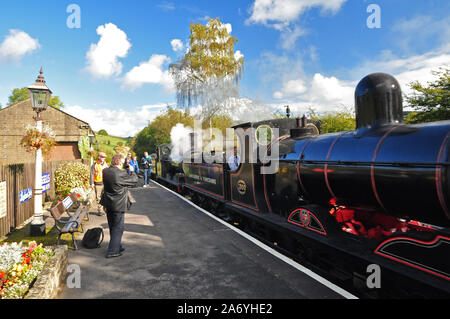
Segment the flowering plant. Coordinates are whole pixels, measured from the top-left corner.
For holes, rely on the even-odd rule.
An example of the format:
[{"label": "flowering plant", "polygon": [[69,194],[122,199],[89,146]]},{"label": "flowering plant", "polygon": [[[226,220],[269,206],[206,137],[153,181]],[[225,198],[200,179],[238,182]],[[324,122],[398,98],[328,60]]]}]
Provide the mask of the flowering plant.
[{"label": "flowering plant", "polygon": [[70,190],[70,193],[76,193],[78,198],[78,201],[83,202],[85,203],[89,201],[91,193],[91,190],[86,191],[84,188],[80,187],[77,187]]},{"label": "flowering plant", "polygon": [[65,163],[58,167],[58,168],[55,172],[55,191],[57,195],[62,195],[62,198],[64,198],[70,194],[72,189],[77,188],[88,189],[90,186],[90,170],[89,166],[82,163],[76,162],[71,162],[69,163]]},{"label": "flowering plant", "polygon": [[28,152],[31,152],[40,149],[42,150],[43,155],[49,154],[52,149],[56,146],[56,141],[55,139],[56,135],[50,127],[48,126],[43,127],[42,132],[39,132],[36,127],[29,125],[25,128],[25,133],[21,140],[20,145],[24,147]]},{"label": "flowering plant", "polygon": [[25,247],[22,242],[21,244],[13,243],[10,244],[6,243],[0,244],[0,299],[12,299],[23,298],[36,278],[43,268],[48,259],[52,256],[53,252],[47,248],[43,248],[42,244],[38,245],[34,240]]}]

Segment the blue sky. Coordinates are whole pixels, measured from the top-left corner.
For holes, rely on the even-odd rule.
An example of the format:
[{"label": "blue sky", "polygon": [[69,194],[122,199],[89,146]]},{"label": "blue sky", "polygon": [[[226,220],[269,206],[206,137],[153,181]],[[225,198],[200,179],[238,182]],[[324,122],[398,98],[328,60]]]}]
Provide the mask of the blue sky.
[{"label": "blue sky", "polygon": [[[0,1],[0,102],[4,108],[12,88],[26,86],[33,83],[42,65],[48,86],[66,103],[65,111],[88,121],[95,130],[105,128],[109,133],[124,136],[133,135],[157,115],[166,104],[175,104],[176,98],[167,70],[169,63],[174,62],[185,52],[191,23],[206,23],[209,17],[217,17],[231,28],[231,34],[239,40],[234,49],[244,55],[245,68],[240,85],[239,112],[233,115],[237,119],[272,110],[287,104],[298,114],[306,112],[309,107],[322,112],[353,106],[354,87],[362,77],[373,72],[387,72],[397,77],[404,91],[408,92],[407,84],[413,80],[426,81],[432,79],[430,71],[450,63],[450,2],[442,0],[419,1],[393,0],[303,0],[157,1],[80,0],[63,1],[59,0],[19,1]],[[66,8],[75,3],[80,9],[81,28],[69,28],[66,21],[71,14]],[[369,28],[366,21],[374,11],[366,12],[370,4],[376,4],[380,10],[381,28]],[[183,43],[182,51],[175,51],[171,43]]]}]

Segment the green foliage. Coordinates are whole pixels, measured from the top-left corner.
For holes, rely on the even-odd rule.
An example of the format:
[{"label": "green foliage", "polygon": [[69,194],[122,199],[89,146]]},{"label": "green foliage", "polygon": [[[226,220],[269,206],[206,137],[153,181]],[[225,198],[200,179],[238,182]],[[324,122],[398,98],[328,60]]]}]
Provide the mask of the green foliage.
[{"label": "green foliage", "polygon": [[49,102],[49,106],[55,107],[55,108],[59,109],[64,107],[64,103],[60,100],[59,96],[52,96]]},{"label": "green foliage", "polygon": [[243,58],[237,61],[234,57],[234,45],[237,39],[229,34],[225,26],[221,24],[219,18],[214,19],[210,19],[207,25],[197,24],[191,24],[190,29],[191,33],[190,38],[190,49],[183,59],[183,63],[189,66],[192,70],[197,72],[200,80],[204,81],[208,78],[212,77],[219,78],[226,76],[230,76],[234,77],[240,74],[243,66]]},{"label": "green foliage", "polygon": [[83,160],[84,159],[89,159],[91,154],[90,153],[90,140],[88,136],[87,135],[83,135],[78,143],[78,148],[81,154]]},{"label": "green foliage", "polygon": [[138,133],[133,140],[132,145],[132,150],[141,157],[145,151],[151,153],[156,151],[156,146],[163,144],[170,143],[170,133],[173,127],[178,123],[182,123],[183,125],[193,127],[194,125],[194,118],[190,115],[188,111],[175,109],[168,106],[165,112],[157,117],[145,128]]},{"label": "green foliage", "polygon": [[321,120],[321,128],[322,134],[329,133],[337,132],[354,130],[356,127],[356,119],[354,114],[350,110],[346,109],[318,114],[312,109],[310,109],[311,114],[310,115],[311,120]]},{"label": "green foliage", "polygon": [[114,149],[114,150],[116,154],[119,153],[125,156],[126,157],[130,150],[130,147],[121,145],[117,145]]},{"label": "green foliage", "polygon": [[[280,110],[275,111],[272,115],[273,115],[272,118],[277,119],[287,118],[287,117],[286,113]],[[291,117],[295,116],[292,113]]]},{"label": "green foliage", "polygon": [[8,106],[15,104],[21,101],[25,100],[30,97],[30,93],[28,89],[25,87],[23,88],[17,88],[13,89],[12,94],[9,96],[8,101]]},{"label": "green foliage", "polygon": [[88,165],[83,164],[79,162],[69,162],[61,165],[55,172],[55,193],[58,195],[67,196],[72,188],[80,187],[87,190],[90,186],[90,169]]},{"label": "green foliage", "polygon": [[220,129],[224,135],[225,137],[226,129],[227,128],[231,128],[229,127],[233,126],[233,122],[230,116],[226,115],[216,115],[212,116],[211,121],[206,120],[202,122],[202,128],[205,129],[209,128],[211,123],[211,126],[211,127]]},{"label": "green foliage", "polygon": [[109,134],[106,132],[107,131],[103,129],[99,131],[96,133],[99,135],[107,136]]},{"label": "green foliage", "polygon": [[[13,89],[12,94],[9,96],[8,101],[8,106],[12,105],[27,99],[30,98],[30,93],[27,87],[22,87],[24,88],[17,88]],[[59,109],[64,107],[64,103],[60,100],[59,96],[52,96],[49,102],[49,106],[55,107],[55,108]]]},{"label": "green foliage", "polygon": [[405,122],[409,124],[446,120],[450,119],[450,68],[439,68],[439,71],[432,71],[433,75],[437,76],[436,80],[432,82],[428,82],[427,86],[423,85],[417,81],[409,83],[414,92],[406,97],[406,102],[416,111],[407,115]]},{"label": "green foliage", "polygon": [[124,147],[124,145],[128,147],[130,145],[129,140],[125,138],[108,135],[102,135],[98,132],[96,136],[96,139],[98,143],[97,151],[105,152],[107,156],[106,161],[106,162],[110,163],[112,156],[116,154],[116,152],[115,148],[120,144]]}]

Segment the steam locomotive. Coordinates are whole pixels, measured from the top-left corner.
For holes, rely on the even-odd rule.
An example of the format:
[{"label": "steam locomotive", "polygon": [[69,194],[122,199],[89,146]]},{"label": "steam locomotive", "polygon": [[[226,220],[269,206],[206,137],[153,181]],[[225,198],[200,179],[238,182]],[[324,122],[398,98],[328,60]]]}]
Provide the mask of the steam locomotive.
[{"label": "steam locomotive", "polygon": [[[362,78],[355,90],[356,130],[329,134],[319,134],[320,123],[298,118],[277,119],[253,123],[245,123],[235,126],[242,161],[234,172],[225,159],[221,162],[206,161],[202,153],[191,152],[189,161],[175,162],[170,158],[171,144],[158,146],[156,157],[156,180],[172,187],[206,209],[265,239],[321,272],[340,279],[344,286],[356,287],[370,295],[394,297],[450,297],[450,120],[414,125],[404,125],[401,87],[396,79],[386,73],[375,73]],[[375,289],[368,284],[370,264],[380,268],[381,282]],[[252,143],[265,149],[265,156],[276,148],[279,153],[268,161],[260,154],[251,162]],[[270,131],[268,144],[258,139],[258,132],[263,128]],[[262,174],[262,169],[276,163],[275,174]],[[279,134],[272,133],[276,128]]]}]

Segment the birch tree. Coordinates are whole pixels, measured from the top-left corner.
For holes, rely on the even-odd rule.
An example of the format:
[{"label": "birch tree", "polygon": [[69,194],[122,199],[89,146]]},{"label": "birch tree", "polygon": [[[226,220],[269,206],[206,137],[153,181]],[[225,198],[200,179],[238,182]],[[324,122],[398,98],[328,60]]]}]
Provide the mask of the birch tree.
[{"label": "birch tree", "polygon": [[196,105],[202,105],[202,120],[209,120],[220,111],[226,114],[226,110],[233,107],[232,98],[237,98],[239,94],[238,86],[243,71],[244,63],[243,55],[238,51],[234,52],[234,46],[238,39],[230,35],[231,29],[230,24],[223,24],[217,19],[210,19],[206,25],[199,24],[190,24],[190,45],[185,55],[177,62],[171,65],[169,69],[174,80],[177,92],[177,101],[180,106],[188,107]]}]

